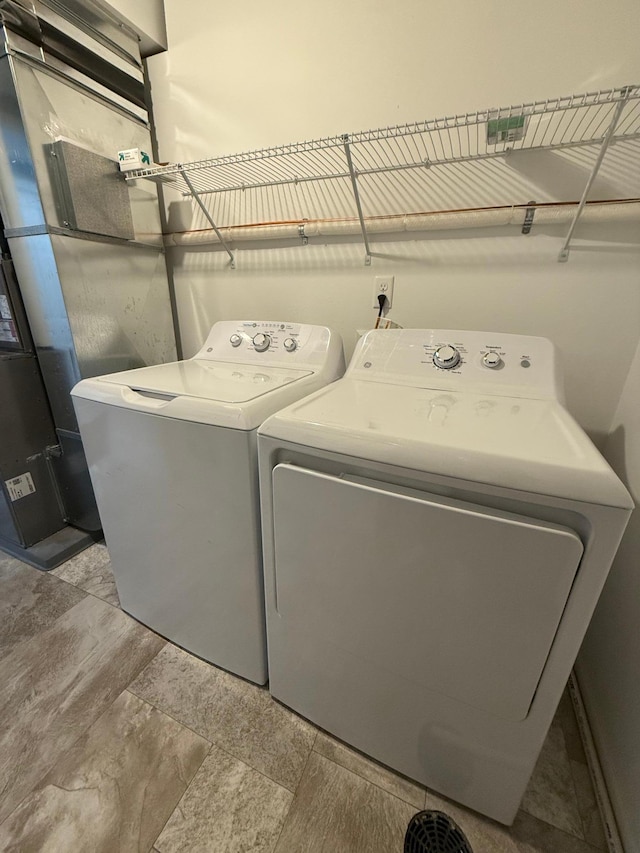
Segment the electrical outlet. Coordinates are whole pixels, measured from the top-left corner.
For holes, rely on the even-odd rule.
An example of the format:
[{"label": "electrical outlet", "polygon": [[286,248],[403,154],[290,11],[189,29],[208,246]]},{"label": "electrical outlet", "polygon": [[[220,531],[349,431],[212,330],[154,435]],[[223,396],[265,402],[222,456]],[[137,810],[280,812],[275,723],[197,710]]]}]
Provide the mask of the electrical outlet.
[{"label": "electrical outlet", "polygon": [[379,310],[378,296],[382,294],[386,297],[385,310],[391,308],[392,304],[394,284],[394,276],[388,275],[390,276],[376,276],[374,280],[373,299],[373,307]]}]

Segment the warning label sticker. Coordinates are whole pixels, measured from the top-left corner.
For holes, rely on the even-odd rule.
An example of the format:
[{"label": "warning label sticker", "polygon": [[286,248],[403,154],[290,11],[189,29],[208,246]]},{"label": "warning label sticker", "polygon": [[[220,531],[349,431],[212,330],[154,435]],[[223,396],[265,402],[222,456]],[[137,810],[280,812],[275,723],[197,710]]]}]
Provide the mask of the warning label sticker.
[{"label": "warning label sticker", "polygon": [[36,491],[31,474],[28,472],[17,477],[4,481],[12,502],[14,502]]},{"label": "warning label sticker", "polygon": [[12,320],[8,320],[0,319],[0,341],[12,343],[19,343],[19,339],[16,332],[15,327]]},{"label": "warning label sticker", "polygon": [[8,299],[6,295],[0,294],[0,342],[19,343],[19,341],[9,305]]}]

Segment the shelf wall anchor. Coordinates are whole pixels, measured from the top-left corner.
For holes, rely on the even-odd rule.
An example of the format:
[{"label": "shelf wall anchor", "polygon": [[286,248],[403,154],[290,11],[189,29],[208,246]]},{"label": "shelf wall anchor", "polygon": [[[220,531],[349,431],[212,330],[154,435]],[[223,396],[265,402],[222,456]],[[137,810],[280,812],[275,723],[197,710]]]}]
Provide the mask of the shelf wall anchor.
[{"label": "shelf wall anchor", "polygon": [[213,229],[223,247],[229,256],[230,260],[230,267],[235,270],[235,257],[225,241],[220,231],[209,212],[202,201],[198,193],[195,189],[185,170],[179,170],[194,199],[197,203],[202,211],[205,217]]},{"label": "shelf wall anchor", "polygon": [[567,262],[569,255],[569,247],[575,228],[584,208],[589,193],[605,155],[612,137],[616,128],[633,87],[627,87],[624,91],[624,96],[617,104],[614,110],[613,118],[603,138],[599,152],[588,180],[561,250],[558,257],[558,262]]},{"label": "shelf wall anchor", "polygon": [[341,138],[343,142],[347,162],[358,214],[363,239],[365,247],[365,265],[371,265],[371,253],[359,193],[357,179],[357,175],[353,163],[350,147],[348,134],[344,134]]}]

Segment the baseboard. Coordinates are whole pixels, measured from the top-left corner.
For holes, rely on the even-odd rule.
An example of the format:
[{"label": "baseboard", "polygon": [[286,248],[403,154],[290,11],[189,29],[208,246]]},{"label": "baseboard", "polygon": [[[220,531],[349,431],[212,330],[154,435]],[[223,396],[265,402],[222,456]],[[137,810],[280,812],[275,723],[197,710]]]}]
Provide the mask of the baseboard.
[{"label": "baseboard", "polygon": [[599,811],[601,816],[605,836],[610,853],[624,853],[624,848],[622,844],[598,754],[596,749],[581,693],[575,673],[572,672],[567,685],[574,709],[583,745]]}]

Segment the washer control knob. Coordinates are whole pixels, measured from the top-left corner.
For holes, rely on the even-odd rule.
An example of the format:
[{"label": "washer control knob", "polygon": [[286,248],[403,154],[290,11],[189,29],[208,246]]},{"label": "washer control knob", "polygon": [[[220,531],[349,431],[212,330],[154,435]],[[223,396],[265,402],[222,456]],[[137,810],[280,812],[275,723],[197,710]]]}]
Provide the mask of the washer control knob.
[{"label": "washer control knob", "polygon": [[232,334],[229,340],[232,346],[233,347],[237,347],[241,345],[242,341],[242,337],[238,334]]},{"label": "washer control knob", "polygon": [[287,352],[294,352],[297,348],[297,341],[292,338],[287,338],[284,342],[284,347]]},{"label": "washer control knob", "polygon": [[460,352],[454,347],[450,345],[443,345],[434,352],[433,361],[436,367],[447,370],[455,368],[459,364],[461,359]]},{"label": "washer control knob", "polygon": [[499,353],[492,351],[488,351],[483,355],[482,360],[482,364],[486,367],[492,369],[498,369],[502,367],[504,363]]},{"label": "washer control knob", "polygon": [[271,339],[269,335],[264,333],[257,333],[253,338],[253,343],[254,347],[257,352],[263,352],[269,349]]}]

